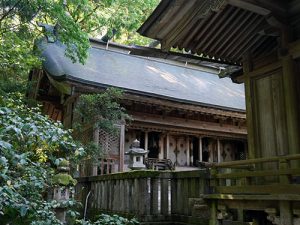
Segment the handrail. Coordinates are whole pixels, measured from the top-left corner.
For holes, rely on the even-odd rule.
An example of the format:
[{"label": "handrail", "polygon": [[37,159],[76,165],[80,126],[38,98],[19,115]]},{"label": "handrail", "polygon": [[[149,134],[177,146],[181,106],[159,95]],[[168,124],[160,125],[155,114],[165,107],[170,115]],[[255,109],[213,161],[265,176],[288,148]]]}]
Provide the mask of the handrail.
[{"label": "handrail", "polygon": [[282,160],[287,160],[287,161],[300,159],[300,154],[295,154],[293,155],[277,156],[261,158],[252,159],[244,160],[240,160],[227,162],[213,163],[205,163],[206,168],[207,167],[216,168],[229,168],[238,166],[242,166],[254,164],[269,162],[274,162]]}]

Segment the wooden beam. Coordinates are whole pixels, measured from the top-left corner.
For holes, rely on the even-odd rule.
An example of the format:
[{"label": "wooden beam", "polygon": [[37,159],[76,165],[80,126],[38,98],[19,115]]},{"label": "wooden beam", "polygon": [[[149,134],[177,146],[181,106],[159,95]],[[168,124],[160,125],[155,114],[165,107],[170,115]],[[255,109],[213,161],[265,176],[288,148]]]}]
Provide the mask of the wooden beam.
[{"label": "wooden beam", "polygon": [[136,113],[132,112],[131,117],[132,115],[133,121],[141,122],[145,122],[151,124],[155,124],[161,126],[178,127],[176,128],[192,129],[210,131],[212,131],[220,133],[230,133],[235,134],[246,135],[246,129],[244,128],[239,128],[235,126],[225,126],[219,127],[221,126],[217,123],[206,122],[204,121],[190,120],[186,121],[176,117],[168,117],[162,118],[158,115],[147,114],[143,113]]},{"label": "wooden beam", "polygon": [[269,15],[271,12],[270,10],[259,5],[255,4],[255,2],[250,0],[227,0],[228,4],[232,5],[233,6],[247,10],[263,16]]},{"label": "wooden beam", "polygon": [[235,194],[210,194],[206,195],[203,195],[203,198],[206,199],[212,199],[229,200],[233,200],[231,201],[238,200],[242,200],[261,201],[276,201],[280,200],[293,201],[300,201],[300,195],[296,194],[281,194],[283,195],[271,194],[266,195],[258,194],[259,195],[255,194],[247,195],[243,194],[239,195]]},{"label": "wooden beam", "polygon": [[221,136],[224,139],[233,140],[238,140],[245,141],[246,139],[246,134],[226,133],[219,132],[217,131],[201,130],[189,128],[172,127],[158,124],[153,124],[146,122],[139,121],[135,121],[128,125],[127,124],[127,128],[134,129],[143,130],[145,129],[158,132],[169,132],[170,134],[177,135],[191,135],[196,136],[201,135],[214,138],[217,136]]},{"label": "wooden beam", "polygon": [[216,178],[223,179],[235,179],[249,177],[263,177],[272,176],[287,175],[291,175],[295,176],[296,175],[300,175],[300,169],[284,169],[280,170],[274,170],[256,171],[250,171],[238,172],[228,173],[218,174],[217,173]]},{"label": "wooden beam", "polygon": [[[267,73],[271,73],[269,72],[272,71],[276,70],[281,69],[282,65],[282,63],[281,61],[277,61],[273,63],[272,63],[257,69],[253,70],[254,71],[250,70],[246,74],[246,70],[244,73],[245,74],[241,76],[236,79],[241,82],[245,80],[247,76],[251,78],[252,78],[256,77],[261,76]],[[246,66],[245,63],[247,62],[244,62],[245,67]]]},{"label": "wooden beam", "polygon": [[259,158],[244,160],[239,160],[227,162],[216,163],[212,165],[212,167],[227,168],[236,167],[234,166],[248,165],[262,163],[273,162],[277,162],[281,160],[300,160],[300,154],[293,154],[295,155],[277,156],[267,157],[263,158]]},{"label": "wooden beam", "polygon": [[292,184],[286,184],[288,185],[280,184],[273,184],[269,185],[257,185],[237,186],[219,186],[215,187],[215,188],[218,193],[225,194],[275,194],[287,194],[285,193],[294,194],[300,194],[300,185]]}]

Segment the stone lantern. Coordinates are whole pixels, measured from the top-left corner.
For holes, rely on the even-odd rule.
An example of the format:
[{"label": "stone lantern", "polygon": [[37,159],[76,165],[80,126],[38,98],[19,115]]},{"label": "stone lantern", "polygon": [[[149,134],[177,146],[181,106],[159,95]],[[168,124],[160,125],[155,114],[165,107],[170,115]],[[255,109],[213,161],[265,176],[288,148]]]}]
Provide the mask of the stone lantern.
[{"label": "stone lantern", "polygon": [[[70,169],[69,166],[69,162],[66,160],[62,160],[64,161],[61,161],[57,169],[58,173],[53,176],[52,181],[52,185],[53,185],[48,194],[48,199],[51,200],[55,200],[59,203],[61,203],[69,199],[71,194],[70,188],[76,184],[76,180],[72,178],[69,174]],[[66,213],[67,209],[62,205],[55,209],[56,216],[62,223],[66,224]]]},{"label": "stone lantern", "polygon": [[128,167],[133,170],[138,170],[145,169],[146,167],[144,163],[144,158],[147,153],[149,152],[142,148],[140,148],[140,143],[137,139],[133,141],[132,146],[129,150],[129,151],[124,154],[131,156],[130,157],[130,161]]}]

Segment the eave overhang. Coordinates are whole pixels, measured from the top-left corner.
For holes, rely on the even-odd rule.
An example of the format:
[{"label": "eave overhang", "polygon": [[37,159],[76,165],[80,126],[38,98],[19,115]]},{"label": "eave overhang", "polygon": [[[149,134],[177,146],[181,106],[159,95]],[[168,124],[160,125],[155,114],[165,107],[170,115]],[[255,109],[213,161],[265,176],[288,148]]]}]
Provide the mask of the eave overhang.
[{"label": "eave overhang", "polygon": [[254,57],[266,54],[274,50],[278,44],[277,40],[279,35],[280,26],[284,24],[286,20],[283,15],[286,15],[285,3],[281,1],[259,0],[188,0],[162,0],[158,6],[138,31],[141,35],[161,41],[162,50],[167,51],[171,48],[185,49],[188,52],[221,61],[241,65],[245,54],[250,54]]}]

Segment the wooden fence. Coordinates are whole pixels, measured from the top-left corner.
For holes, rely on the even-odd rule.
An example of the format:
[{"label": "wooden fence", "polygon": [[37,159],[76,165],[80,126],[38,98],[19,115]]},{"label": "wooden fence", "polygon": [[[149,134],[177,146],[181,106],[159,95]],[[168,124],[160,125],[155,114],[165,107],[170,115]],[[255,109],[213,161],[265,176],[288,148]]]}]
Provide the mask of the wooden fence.
[{"label": "wooden fence", "polygon": [[208,175],[205,170],[197,171],[171,172],[157,171],[136,171],[81,178],[78,179],[78,183],[76,187],[76,191],[78,200],[82,201],[84,206],[88,194],[90,191],[90,196],[88,200],[88,214],[90,217],[100,212],[111,212],[118,213],[122,215],[129,215],[137,217],[140,221],[147,224],[150,222],[163,222],[171,224],[208,224],[209,214],[208,207],[202,198],[203,194],[208,194]]}]

